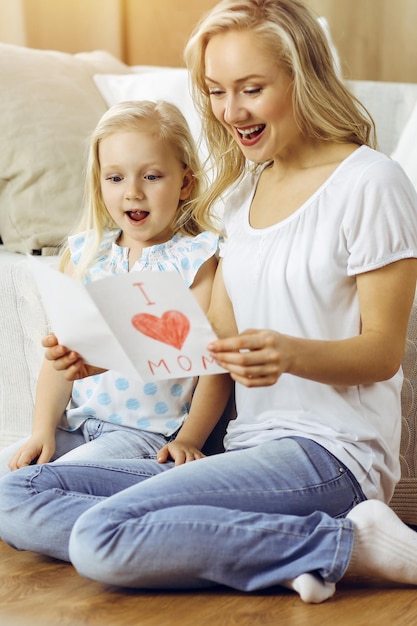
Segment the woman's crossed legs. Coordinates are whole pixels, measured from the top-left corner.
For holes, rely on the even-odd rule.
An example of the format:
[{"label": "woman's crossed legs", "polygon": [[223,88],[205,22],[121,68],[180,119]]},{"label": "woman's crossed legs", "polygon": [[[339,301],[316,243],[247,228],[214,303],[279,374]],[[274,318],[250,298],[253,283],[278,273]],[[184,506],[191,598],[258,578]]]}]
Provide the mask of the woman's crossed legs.
[{"label": "woman's crossed legs", "polygon": [[[382,515],[399,541],[406,544],[405,553],[415,549],[415,555],[407,558],[408,571],[392,562],[392,551],[374,565],[374,574],[397,581],[417,583],[417,543],[412,532],[382,503],[367,501],[348,512],[364,498],[354,478],[335,458],[318,445],[307,440],[287,438],[263,444],[255,448],[218,455],[173,468],[150,460],[111,462],[100,464],[52,464],[20,470],[0,480],[0,537],[17,548],[33,550],[71,561],[82,575],[105,583],[141,588],[195,588],[221,584],[248,591],[284,584],[292,586],[306,601],[320,601],[326,598],[348,568],[355,573],[363,571],[361,537],[356,537],[355,528],[372,543],[378,533],[368,531],[371,525],[378,526],[377,517]],[[371,546],[367,555],[368,569],[372,569]],[[388,560],[395,571],[392,578],[387,570]]]}]

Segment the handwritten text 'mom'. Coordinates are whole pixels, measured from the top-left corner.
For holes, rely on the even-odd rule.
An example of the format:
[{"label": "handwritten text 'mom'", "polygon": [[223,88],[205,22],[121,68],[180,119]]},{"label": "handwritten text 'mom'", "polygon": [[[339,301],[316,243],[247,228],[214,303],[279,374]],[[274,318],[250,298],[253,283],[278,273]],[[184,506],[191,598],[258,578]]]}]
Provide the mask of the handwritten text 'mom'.
[{"label": "handwritten text 'mom'", "polygon": [[[148,360],[148,367],[151,374],[156,375],[160,374],[160,368],[164,368],[166,373],[171,374],[175,368],[175,370],[179,369],[185,373],[189,374],[189,373],[195,366],[195,360],[194,362],[188,357],[184,355],[180,355],[175,358],[176,367],[174,368],[167,363],[166,359],[161,359],[158,363]],[[203,354],[200,358],[203,371],[208,371],[211,365],[215,362],[213,358]]]}]

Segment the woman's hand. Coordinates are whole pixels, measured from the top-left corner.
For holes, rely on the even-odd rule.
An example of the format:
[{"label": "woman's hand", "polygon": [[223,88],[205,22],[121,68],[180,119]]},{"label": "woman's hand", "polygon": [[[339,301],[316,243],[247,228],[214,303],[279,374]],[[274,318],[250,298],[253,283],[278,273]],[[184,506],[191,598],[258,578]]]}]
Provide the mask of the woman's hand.
[{"label": "woman's hand", "polygon": [[55,334],[49,334],[42,339],[42,345],[46,348],[45,355],[46,359],[53,362],[54,368],[58,371],[65,371],[64,376],[66,380],[73,381],[104,372],[107,370],[93,366],[87,365],[77,352],[71,350],[59,344]]},{"label": "woman's hand", "polygon": [[161,448],[156,456],[159,463],[164,463],[172,459],[175,463],[176,466],[203,458],[205,455],[195,446],[185,441],[174,440]]},{"label": "woman's hand", "polygon": [[236,336],[218,340],[209,344],[208,348],[212,356],[220,366],[229,371],[234,380],[248,387],[269,386],[275,384],[281,374],[288,370],[289,360],[286,351],[287,337],[275,331],[249,329]]}]

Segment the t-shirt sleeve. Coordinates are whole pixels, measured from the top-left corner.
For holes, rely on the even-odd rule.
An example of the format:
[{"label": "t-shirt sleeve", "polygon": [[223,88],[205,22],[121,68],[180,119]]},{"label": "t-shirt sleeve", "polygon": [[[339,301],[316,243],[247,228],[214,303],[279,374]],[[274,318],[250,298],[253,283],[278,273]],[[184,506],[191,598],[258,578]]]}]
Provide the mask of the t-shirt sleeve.
[{"label": "t-shirt sleeve", "polygon": [[347,207],[342,227],[348,253],[348,275],[354,275],[379,268],[401,259],[417,257],[417,194],[411,182],[398,163],[386,158],[367,166],[358,178],[347,201]]}]

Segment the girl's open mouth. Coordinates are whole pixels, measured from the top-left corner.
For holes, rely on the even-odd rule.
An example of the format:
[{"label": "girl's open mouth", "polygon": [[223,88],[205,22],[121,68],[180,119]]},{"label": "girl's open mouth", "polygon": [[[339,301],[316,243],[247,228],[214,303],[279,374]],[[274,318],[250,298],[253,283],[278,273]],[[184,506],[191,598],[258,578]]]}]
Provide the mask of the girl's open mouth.
[{"label": "girl's open mouth", "polygon": [[126,213],[131,220],[137,222],[138,222],[146,218],[149,214],[150,213],[146,211],[137,210],[133,211],[127,211]]}]

